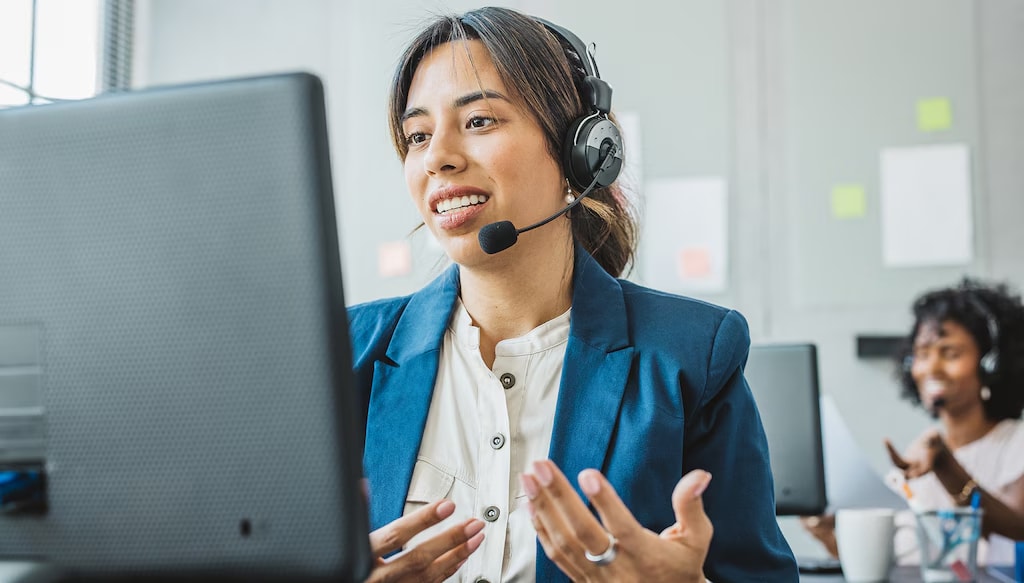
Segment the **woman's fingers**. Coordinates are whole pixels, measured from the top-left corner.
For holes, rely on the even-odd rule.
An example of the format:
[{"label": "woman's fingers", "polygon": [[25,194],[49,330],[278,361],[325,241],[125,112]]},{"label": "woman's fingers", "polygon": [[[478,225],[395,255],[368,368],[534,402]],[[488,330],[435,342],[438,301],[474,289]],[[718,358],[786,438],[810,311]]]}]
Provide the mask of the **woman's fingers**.
[{"label": "woman's fingers", "polygon": [[[593,554],[600,554],[608,550],[609,542],[607,531],[588,509],[559,468],[549,460],[540,460],[533,463],[534,472],[532,478],[536,481],[538,495],[530,499],[536,516],[540,517],[544,524],[552,541],[559,547],[565,547],[569,551],[572,546],[569,541],[575,538],[588,551]],[[575,552],[580,555],[579,559],[585,560],[577,545]],[[527,474],[527,480],[532,477]],[[562,542],[563,536],[567,542]]]},{"label": "woman's fingers", "polygon": [[542,548],[547,556],[567,575],[574,581],[581,581],[586,579],[585,572],[578,567],[575,560],[576,556],[584,552],[580,545],[570,546],[564,536],[556,543],[552,538],[547,529],[544,522],[534,509],[532,501],[528,501],[527,506],[533,525]]},{"label": "woman's fingers", "polygon": [[838,557],[838,551],[836,546],[835,533],[835,514],[826,514],[815,516],[804,516],[800,518],[800,522],[806,530],[825,546],[825,547],[833,557]]},{"label": "woman's fingers", "polygon": [[400,549],[415,535],[447,518],[454,512],[455,506],[450,500],[443,499],[429,504],[374,531],[370,535],[370,543],[375,556],[383,556]]},{"label": "woman's fingers", "polygon": [[381,563],[371,572],[371,576],[367,583],[376,583],[404,581],[417,582],[427,582],[442,581],[454,574],[465,560],[479,547],[483,540],[483,522],[477,519],[468,519],[423,542],[412,549]]},{"label": "woman's fingers", "polygon": [[417,580],[430,581],[441,581],[453,574],[458,568],[480,545],[484,538],[484,523],[477,519],[469,519],[418,545],[407,553],[394,559],[395,566],[407,567],[402,571],[420,576]]},{"label": "woman's fingers", "polygon": [[408,553],[420,553],[428,557],[432,561],[452,550],[456,550],[459,546],[476,540],[476,544],[472,545],[472,549],[460,558],[466,558],[476,548],[483,539],[482,531],[485,523],[478,519],[468,519],[419,544]]},{"label": "woman's fingers", "polygon": [[[702,569],[712,534],[711,524],[703,509],[701,496],[711,475],[702,471],[691,472],[678,483],[671,500],[679,522],[659,537],[639,524],[605,477],[596,470],[583,470],[578,476],[580,487],[601,518],[595,517],[559,469],[549,459],[534,463],[533,472],[520,477],[530,501],[528,506],[542,549],[564,573],[574,580],[603,581],[639,580],[662,581],[703,581]],[[587,557],[587,553],[598,556],[607,554],[606,562],[599,564]],[[612,544],[616,545],[616,552],[608,553]]]},{"label": "woman's fingers", "polygon": [[582,470],[578,475],[578,481],[582,490],[599,515],[604,528],[613,533],[620,538],[628,537],[632,532],[640,528],[639,524],[608,481],[599,471],[592,469]]},{"label": "woman's fingers", "polygon": [[681,533],[685,533],[690,542],[706,554],[713,532],[712,524],[703,507],[702,495],[708,486],[712,478],[711,474],[703,470],[693,470],[685,475],[677,484],[672,495],[672,502],[677,522]]},{"label": "woman's fingers", "polygon": [[828,530],[834,529],[835,523],[835,514],[822,514],[824,515],[802,516],[800,517],[800,521],[805,528],[810,531],[821,530],[821,529]]},{"label": "woman's fingers", "polygon": [[889,439],[885,439],[884,442],[891,460],[894,465],[901,470],[906,470],[911,466],[898,452]]}]

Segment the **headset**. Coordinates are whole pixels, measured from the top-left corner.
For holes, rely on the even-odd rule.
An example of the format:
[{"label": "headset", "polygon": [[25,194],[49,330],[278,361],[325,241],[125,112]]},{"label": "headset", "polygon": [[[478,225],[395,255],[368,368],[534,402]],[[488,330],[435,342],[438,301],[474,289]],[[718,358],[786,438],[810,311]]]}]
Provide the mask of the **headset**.
[{"label": "headset", "polygon": [[[620,130],[608,117],[611,107],[612,88],[606,81],[602,80],[592,53],[580,39],[571,31],[538,17],[533,17],[558,39],[568,44],[582,63],[585,73],[582,88],[577,88],[591,111],[586,115],[576,119],[570,125],[564,140],[562,164],[565,174],[575,192],[582,192],[594,183],[601,188],[612,184],[622,169],[624,157],[623,141]],[[576,67],[570,60],[570,68]]]},{"label": "headset", "polygon": [[990,348],[981,358],[979,364],[983,385],[990,386],[998,376],[999,364],[999,336],[998,322],[995,316],[982,300],[976,297],[973,292],[968,291],[966,297],[969,304],[986,320],[990,341]]},{"label": "headset", "polygon": [[[576,87],[591,111],[571,123],[564,139],[562,166],[569,185],[579,194],[567,205],[547,218],[522,228],[517,229],[511,221],[500,221],[484,225],[477,234],[480,246],[485,253],[494,254],[509,248],[517,242],[519,235],[542,226],[567,213],[577,205],[597,187],[606,187],[612,184],[622,169],[624,156],[622,137],[618,127],[609,118],[612,90],[609,84],[601,79],[592,54],[578,37],[566,29],[537,17],[532,17],[559,40],[559,45],[563,53],[567,53],[564,43],[576,54],[584,68],[583,87]],[[571,69],[576,67],[570,55],[566,55]]]}]

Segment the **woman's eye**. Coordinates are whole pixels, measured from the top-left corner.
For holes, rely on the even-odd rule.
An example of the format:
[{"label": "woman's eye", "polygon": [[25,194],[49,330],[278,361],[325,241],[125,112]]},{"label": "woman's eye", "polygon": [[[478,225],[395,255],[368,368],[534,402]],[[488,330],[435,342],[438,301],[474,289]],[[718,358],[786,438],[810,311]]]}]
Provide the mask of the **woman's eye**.
[{"label": "woman's eye", "polygon": [[494,118],[482,116],[473,116],[467,123],[467,127],[475,129],[479,129],[487,127],[492,125],[497,122]]},{"label": "woman's eye", "polygon": [[415,132],[406,136],[405,140],[407,145],[416,145],[424,143],[427,139],[427,134],[420,132]]}]

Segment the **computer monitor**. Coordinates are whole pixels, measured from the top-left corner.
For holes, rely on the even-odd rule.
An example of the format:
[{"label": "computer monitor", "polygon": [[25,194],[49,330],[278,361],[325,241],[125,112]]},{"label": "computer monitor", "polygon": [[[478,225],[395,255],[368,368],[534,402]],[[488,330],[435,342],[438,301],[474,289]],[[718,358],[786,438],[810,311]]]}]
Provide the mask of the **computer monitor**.
[{"label": "computer monitor", "polygon": [[0,470],[43,473],[34,492],[5,498],[0,510],[0,558],[43,561],[83,580],[362,580],[369,567],[368,520],[361,480],[362,428],[353,387],[321,83],[311,75],[294,74],[132,92],[83,101],[0,111]]},{"label": "computer monitor", "polygon": [[744,373],[754,395],[767,438],[774,483],[777,515],[819,515],[827,506],[819,404],[819,383],[816,348],[812,343],[795,344],[769,344],[752,346]]}]

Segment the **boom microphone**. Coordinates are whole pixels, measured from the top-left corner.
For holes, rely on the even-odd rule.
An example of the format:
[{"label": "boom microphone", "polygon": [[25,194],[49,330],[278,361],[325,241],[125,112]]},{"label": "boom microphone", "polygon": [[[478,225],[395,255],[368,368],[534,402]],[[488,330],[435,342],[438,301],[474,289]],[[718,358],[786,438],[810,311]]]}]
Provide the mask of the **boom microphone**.
[{"label": "boom microphone", "polygon": [[544,225],[564,214],[576,206],[587,196],[591,193],[597,184],[602,172],[609,167],[617,150],[616,146],[612,144],[601,163],[600,170],[595,173],[595,178],[574,201],[545,219],[521,229],[516,229],[511,221],[501,221],[485,225],[478,233],[478,242],[483,251],[488,254],[496,254],[510,247],[516,243],[519,235]]}]

